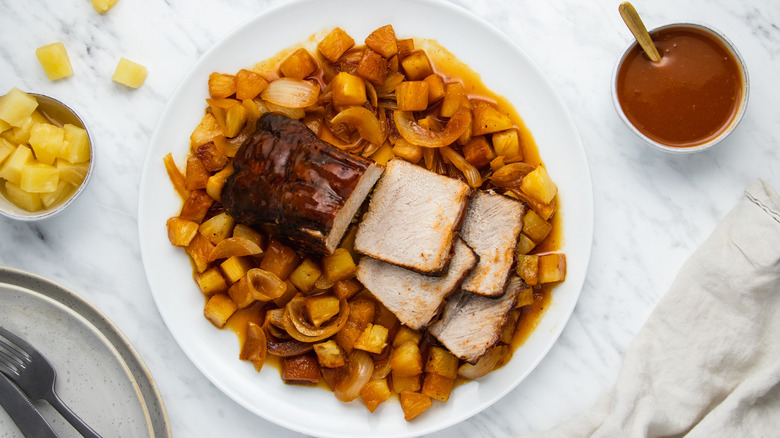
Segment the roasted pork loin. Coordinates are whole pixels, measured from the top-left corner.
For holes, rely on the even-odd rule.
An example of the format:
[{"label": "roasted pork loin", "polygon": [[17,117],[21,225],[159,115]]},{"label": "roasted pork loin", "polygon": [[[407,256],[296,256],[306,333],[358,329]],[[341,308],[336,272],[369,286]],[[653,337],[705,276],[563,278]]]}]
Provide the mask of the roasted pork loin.
[{"label": "roasted pork loin", "polygon": [[445,298],[455,292],[462,281],[478,262],[476,255],[462,240],[457,238],[453,256],[446,274],[440,277],[426,275],[365,256],[361,257],[358,265],[357,278],[387,309],[394,313],[401,323],[417,331],[425,328],[438,313],[443,306]]},{"label": "roasted pork loin", "polygon": [[517,301],[520,291],[528,287],[518,276],[512,276],[503,295],[496,298],[486,297],[462,290],[449,298],[439,320],[428,328],[428,332],[432,335],[456,356],[470,363],[475,363],[491,348],[498,342],[501,330]]},{"label": "roasted pork loin", "polygon": [[233,162],[235,172],[227,180],[222,191],[222,202],[225,209],[237,222],[256,227],[297,244],[297,248],[314,253],[329,254],[336,249],[349,224],[382,172],[382,167],[369,160],[346,153],[320,140],[301,122],[278,114],[268,113],[259,118],[255,133],[247,139],[237,152]]},{"label": "roasted pork loin", "polygon": [[370,257],[407,268],[424,274],[439,275],[445,272],[450,258],[453,241],[463,216],[471,189],[464,182],[438,174],[400,159],[389,160],[384,174],[376,185],[370,199],[368,210],[359,224],[354,246],[356,251]]},{"label": "roasted pork loin", "polygon": [[480,295],[496,297],[503,293],[513,264],[518,237],[522,229],[525,210],[524,204],[514,199],[489,191],[478,191],[471,199],[460,230],[461,237],[479,256],[479,263],[462,285],[462,289]]}]

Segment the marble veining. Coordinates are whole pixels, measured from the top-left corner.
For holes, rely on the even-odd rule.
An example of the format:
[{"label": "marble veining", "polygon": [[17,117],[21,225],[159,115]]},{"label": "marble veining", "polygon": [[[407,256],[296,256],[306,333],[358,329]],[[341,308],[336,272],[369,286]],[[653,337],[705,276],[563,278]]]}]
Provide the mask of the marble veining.
[{"label": "marble veining", "polygon": [[[760,177],[780,190],[780,119],[777,115],[780,38],[780,3],[757,0],[695,0],[673,3],[655,0],[634,3],[650,28],[676,21],[705,22],[722,31],[734,42],[748,66],[751,88],[750,102],[742,124],[729,138],[709,151],[693,155],[667,155],[642,144],[616,115],[609,91],[615,62],[632,38],[617,13],[618,1],[451,0],[493,25],[530,55],[553,84],[571,112],[584,143],[592,173],[595,205],[594,243],[586,282],[576,309],[560,339],[536,369],[516,389],[481,414],[431,436],[437,437],[518,436],[525,432],[549,428],[584,411],[615,382],[623,355],[634,337],[687,258],[735,203],[750,180]],[[30,225],[0,218],[0,265],[41,274],[77,292],[101,310],[121,329],[143,358],[163,393],[174,436],[286,437],[301,436],[259,418],[231,400],[207,380],[184,355],[164,325],[151,296],[141,263],[137,229],[137,197],[141,166],[158,117],[177,84],[203,53],[245,20],[281,4],[283,0],[122,0],[108,13],[99,17],[87,2],[0,0],[0,93],[15,87],[51,94],[74,106],[86,119],[98,150],[96,178],[74,208],[51,220]],[[76,74],[58,82],[48,82],[33,53],[36,47],[56,41],[65,42]],[[150,74],[142,88],[132,91],[109,81],[120,55],[148,66]],[[16,436],[14,431],[0,430],[0,437]]]}]

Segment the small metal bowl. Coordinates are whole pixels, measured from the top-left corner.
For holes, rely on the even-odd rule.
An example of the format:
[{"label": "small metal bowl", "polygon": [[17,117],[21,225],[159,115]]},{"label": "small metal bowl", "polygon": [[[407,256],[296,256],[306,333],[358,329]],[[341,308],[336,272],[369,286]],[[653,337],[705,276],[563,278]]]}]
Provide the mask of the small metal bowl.
[{"label": "small metal bowl", "polygon": [[719,41],[729,50],[736,60],[742,76],[743,84],[743,91],[740,103],[735,115],[730,121],[728,126],[717,136],[703,143],[693,146],[683,147],[667,145],[650,138],[638,129],[629,119],[624,112],[618,97],[617,82],[619,70],[630,51],[637,45],[636,40],[625,49],[615,66],[612,78],[612,97],[617,113],[625,124],[639,137],[650,145],[662,151],[679,154],[684,154],[698,152],[709,148],[726,138],[736,127],[741,120],[747,107],[749,92],[749,79],[745,62],[733,44],[722,33],[707,25],[697,23],[685,22],[683,23],[675,23],[658,27],[650,30],[651,35],[658,31],[673,27],[689,27],[701,30],[709,34]]},{"label": "small metal bowl", "polygon": [[88,128],[80,116],[72,109],[64,103],[52,97],[35,93],[27,93],[36,98],[38,105],[37,110],[51,119],[62,125],[67,123],[86,129],[90,148],[90,160],[87,173],[81,184],[69,198],[60,203],[48,208],[33,212],[29,212],[11,203],[0,191],[0,215],[13,219],[24,221],[34,221],[51,218],[70,207],[85,190],[93,176],[95,168],[95,150],[91,135]]}]

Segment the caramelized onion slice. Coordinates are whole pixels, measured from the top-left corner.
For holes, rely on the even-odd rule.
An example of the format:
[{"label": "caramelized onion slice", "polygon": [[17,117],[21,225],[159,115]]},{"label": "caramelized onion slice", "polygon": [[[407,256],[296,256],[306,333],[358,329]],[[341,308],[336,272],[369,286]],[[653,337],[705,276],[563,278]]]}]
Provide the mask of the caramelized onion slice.
[{"label": "caramelized onion slice", "polygon": [[337,399],[343,402],[348,402],[356,399],[367,382],[371,379],[374,368],[374,364],[370,355],[364,351],[355,349],[350,353],[346,367],[348,367],[347,373],[335,383],[334,392]]},{"label": "caramelized onion slice", "polygon": [[313,350],[313,344],[292,339],[283,340],[273,336],[267,326],[266,330],[267,348],[268,354],[280,357],[290,357],[299,355],[307,352]]},{"label": "caramelized onion slice", "polygon": [[263,251],[255,242],[243,237],[232,237],[221,240],[212,250],[209,256],[209,262],[219,259],[232,257],[233,256],[248,256],[261,254]]},{"label": "caramelized onion slice", "polygon": [[251,268],[246,274],[247,284],[252,295],[257,301],[270,301],[279,297],[287,290],[287,284],[270,271],[258,268]]},{"label": "caramelized onion slice", "polygon": [[303,108],[314,104],[317,102],[320,92],[320,87],[316,84],[305,80],[283,77],[269,83],[268,87],[261,93],[261,98],[274,104],[290,108]]},{"label": "caramelized onion slice", "polygon": [[352,106],[341,111],[331,119],[331,123],[336,124],[342,123],[353,129],[357,130],[361,137],[374,144],[381,145],[384,141],[381,126],[379,120],[371,111],[364,107],[360,106]]},{"label": "caramelized onion slice", "polygon": [[516,162],[514,163],[506,164],[495,171],[489,178],[492,184],[498,187],[513,189],[519,189],[523,177],[535,169],[535,166],[522,162]]},{"label": "caramelized onion slice", "polygon": [[456,141],[470,126],[472,119],[471,110],[461,107],[451,117],[442,131],[438,132],[429,131],[418,124],[414,118],[412,112],[402,111],[394,111],[394,118],[396,126],[399,132],[404,139],[413,144],[424,147],[433,148],[437,148],[449,145]]},{"label": "caramelized onion slice", "polygon": [[262,327],[253,322],[248,322],[247,326],[245,339],[240,351],[239,356],[239,360],[249,361],[253,363],[255,369],[259,372],[263,366],[268,352],[266,334]]},{"label": "caramelized onion slice", "polygon": [[485,355],[480,358],[476,364],[471,364],[465,363],[458,368],[458,375],[467,379],[475,379],[484,376],[495,368],[504,354],[504,350],[509,347],[502,345],[490,349]]},{"label": "caramelized onion slice", "polygon": [[482,177],[478,169],[470,163],[461,155],[449,147],[445,146],[439,149],[440,152],[443,157],[451,162],[465,177],[470,187],[475,188],[482,185]]},{"label": "caramelized onion slice", "polygon": [[349,307],[345,300],[341,300],[339,314],[329,324],[318,327],[320,328],[315,327],[305,320],[304,313],[304,297],[295,297],[287,305],[285,309],[284,320],[284,327],[290,336],[297,340],[304,342],[317,342],[334,335],[342,328],[346,321],[349,313]]}]

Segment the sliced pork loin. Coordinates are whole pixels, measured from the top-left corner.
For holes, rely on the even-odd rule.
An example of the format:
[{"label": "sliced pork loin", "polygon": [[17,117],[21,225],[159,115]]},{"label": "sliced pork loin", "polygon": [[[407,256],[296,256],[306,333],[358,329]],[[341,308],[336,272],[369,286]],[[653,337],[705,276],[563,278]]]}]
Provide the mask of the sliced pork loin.
[{"label": "sliced pork loin", "polygon": [[458,238],[454,245],[455,249],[447,273],[443,276],[429,276],[365,256],[361,258],[358,264],[357,279],[389,310],[404,324],[413,329],[418,330],[424,329],[440,311],[446,298],[456,291],[462,281],[479,260],[472,250]]},{"label": "sliced pork loin", "polygon": [[503,295],[497,298],[485,297],[462,290],[450,297],[439,320],[428,328],[428,332],[432,335],[456,356],[470,363],[475,363],[491,348],[498,342],[501,330],[508,318],[509,314],[516,304],[520,291],[528,287],[518,276],[512,276]]},{"label": "sliced pork loin", "polygon": [[452,243],[463,216],[471,189],[464,182],[438,174],[400,159],[394,159],[388,162],[386,169],[373,191],[367,212],[359,223],[354,246],[356,251],[370,257],[426,274],[439,275],[445,272],[451,253]]},{"label": "sliced pork loin", "polygon": [[235,171],[227,180],[222,191],[222,202],[225,209],[237,222],[260,228],[296,244],[300,249],[315,253],[330,254],[336,249],[348,226],[382,172],[383,168],[370,160],[346,153],[322,141],[303,123],[278,114],[266,113],[258,120],[255,133],[242,144],[233,161]]},{"label": "sliced pork loin", "polygon": [[462,289],[480,295],[496,297],[503,293],[513,264],[518,237],[522,229],[525,210],[525,205],[516,200],[491,191],[478,191],[471,199],[460,230],[462,239],[476,252],[480,259],[479,263],[462,285]]}]

